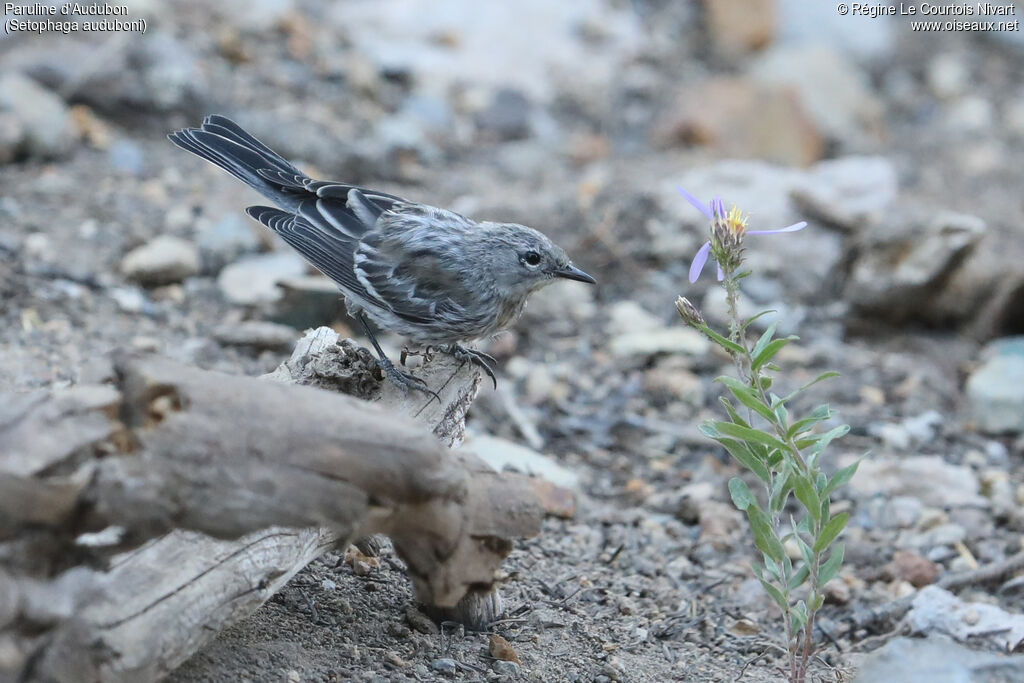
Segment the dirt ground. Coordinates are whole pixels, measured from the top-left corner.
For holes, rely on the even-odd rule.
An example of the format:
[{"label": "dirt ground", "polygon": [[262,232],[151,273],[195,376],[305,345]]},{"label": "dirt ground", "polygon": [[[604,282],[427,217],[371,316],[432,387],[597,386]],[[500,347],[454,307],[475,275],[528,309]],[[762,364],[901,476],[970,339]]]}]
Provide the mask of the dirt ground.
[{"label": "dirt ground", "polygon": [[[72,142],[38,153],[19,143],[4,147],[5,106],[0,107],[0,155],[0,384],[25,389],[78,383],[94,358],[120,346],[159,352],[204,367],[253,376],[271,371],[291,352],[278,342],[220,342],[219,330],[246,320],[282,320],[296,329],[325,323],[352,335],[351,320],[323,312],[323,297],[242,302],[223,282],[224,269],[257,255],[287,251],[270,233],[236,219],[254,193],[168,144],[165,133],[216,111],[233,116],[313,175],[356,182],[473,215],[534,225],[560,243],[600,284],[559,283],[536,296],[515,329],[481,346],[499,359],[499,394],[485,390],[470,414],[469,429],[528,445],[578,476],[574,516],[546,519],[541,536],[519,543],[505,564],[504,616],[484,633],[432,621],[417,608],[400,560],[386,546],[379,566],[359,576],[340,549],[311,564],[249,619],[220,635],[167,678],[174,683],[368,680],[778,681],[784,661],[779,621],[749,569],[754,556],[745,521],[730,505],[726,483],[739,469],[695,428],[720,409],[714,377],[731,369],[729,359],[685,344],[672,302],[683,293],[713,314],[713,275],[691,286],[686,273],[705,229],[673,192],[684,181],[751,198],[753,220],[799,219],[808,205],[790,199],[792,165],[721,166],[722,159],[778,159],[754,137],[730,146],[749,121],[715,99],[703,106],[723,129],[704,134],[680,101],[703,103],[701,82],[717,76],[753,83],[772,48],[792,46],[792,3],[762,3],[780,17],[766,45],[723,52],[733,33],[714,30],[702,5],[656,1],[580,3],[578,26],[564,36],[555,30],[562,14],[541,2],[521,9],[551,52],[581,83],[538,68],[526,57],[482,86],[434,61],[438,44],[490,65],[474,45],[504,39],[500,21],[463,22],[466,31],[401,46],[407,69],[375,56],[397,44],[363,12],[311,1],[138,4],[153,26],[144,36],[8,36],[0,41],[0,74],[24,73],[68,106]],[[830,453],[831,468],[866,454],[880,468],[839,495],[833,509],[851,512],[845,566],[824,607],[814,681],[852,680],[861,660],[893,636],[893,622],[850,630],[850,615],[891,602],[945,575],[1004,560],[1021,549],[1024,439],[980,431],[964,388],[991,338],[1024,334],[1021,272],[1024,165],[1024,46],[981,33],[921,34],[895,21],[872,53],[835,48],[872,99],[867,115],[858,103],[781,119],[815,129],[805,164],[877,156],[894,172],[894,197],[867,194],[877,226],[898,238],[904,210],[969,213],[985,227],[984,238],[919,287],[862,275],[874,247],[861,224],[812,214],[806,231],[749,245],[764,268],[747,293],[802,338],[781,357],[791,386],[834,368],[843,377],[815,390],[803,408],[827,401],[853,429]],[[125,274],[124,255],[166,233],[199,245],[200,268],[182,277],[145,282]],[[886,267],[898,281],[908,253],[918,271],[948,256],[946,242],[911,233]],[[1024,592],[998,584],[970,586],[960,596],[1020,613]],[[492,633],[508,639],[521,663],[496,662],[487,648]],[[860,305],[857,277],[879,288],[890,309]],[[388,1],[376,17],[384,27],[411,22]],[[656,132],[681,116],[689,133],[667,139]],[[971,648],[996,652],[995,642],[979,637]],[[437,14],[457,13],[464,3],[440,3]]]}]

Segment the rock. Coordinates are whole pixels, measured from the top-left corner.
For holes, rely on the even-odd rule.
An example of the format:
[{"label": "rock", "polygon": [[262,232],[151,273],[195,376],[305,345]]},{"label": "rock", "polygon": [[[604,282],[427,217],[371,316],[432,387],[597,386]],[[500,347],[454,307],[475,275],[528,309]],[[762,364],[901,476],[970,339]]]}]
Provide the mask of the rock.
[{"label": "rock", "polygon": [[824,136],[843,145],[859,146],[867,142],[879,140],[883,127],[883,109],[864,74],[834,49],[824,44],[815,45],[781,46],[773,49],[751,68],[751,76],[757,81],[766,85],[794,87],[799,94],[801,103]]},{"label": "rock", "polygon": [[705,0],[704,4],[709,33],[716,48],[726,54],[738,54],[762,48],[771,42],[775,34],[778,19],[777,12],[777,3],[773,0]]},{"label": "rock", "polygon": [[866,523],[862,523],[865,528],[900,529],[911,528],[916,525],[922,514],[923,505],[918,498],[907,496],[895,496],[891,498],[872,498],[861,505],[861,510],[866,512],[868,519]]},{"label": "rock", "polygon": [[270,317],[276,322],[288,325],[296,329],[316,328],[345,318],[346,312],[343,295],[336,284],[324,275],[316,275],[285,279],[278,282],[282,297],[275,303]]},{"label": "rock", "polygon": [[0,113],[8,113],[12,115],[4,126],[6,137],[12,139],[20,133],[20,139],[15,145],[8,141],[4,154],[13,158],[27,157],[46,159],[58,158],[69,152],[75,140],[74,123],[69,111],[60,97],[39,85],[29,78],[13,71],[0,75]]},{"label": "rock", "polygon": [[199,256],[197,248],[191,242],[169,235],[161,235],[150,242],[132,250],[123,258],[120,268],[127,279],[135,281],[145,286],[157,286],[179,282],[199,272]]},{"label": "rock", "polygon": [[0,166],[16,160],[21,153],[21,147],[25,134],[24,128],[19,118],[11,112],[0,111]]},{"label": "rock", "polygon": [[200,253],[202,273],[212,275],[218,273],[222,268],[244,254],[257,251],[260,246],[260,241],[253,229],[250,221],[235,213],[228,213],[215,222],[200,229],[196,236],[196,243]]},{"label": "rock", "polygon": [[965,602],[945,589],[935,586],[927,586],[919,591],[913,600],[912,605],[903,622],[908,626],[912,635],[928,635],[937,634],[948,635],[961,642],[967,642],[984,634],[986,638],[1000,644],[1005,651],[1014,651],[1024,639],[1024,615],[1007,613],[995,605]]},{"label": "rock", "polygon": [[883,157],[851,156],[821,162],[812,167],[791,194],[797,206],[810,218],[816,217],[847,231],[853,231],[863,225],[882,219],[886,211],[895,201],[898,190],[898,181],[895,168],[889,160]]},{"label": "rock", "polygon": [[122,139],[113,143],[107,151],[107,159],[112,168],[119,172],[135,176],[140,176],[145,168],[145,157],[141,147],[133,142]]},{"label": "rock", "polygon": [[984,361],[968,378],[965,389],[968,403],[969,416],[978,430],[988,433],[1024,433],[1024,336],[1002,338],[990,344],[983,353]]},{"label": "rock", "polygon": [[923,639],[919,638],[898,637],[891,639],[882,647],[863,657],[854,683],[875,683],[879,681],[898,681],[902,683],[952,683],[987,682],[1024,680],[1024,656],[999,654],[972,649],[942,636],[934,635]]},{"label": "rock", "polygon": [[698,332],[681,324],[676,327],[669,327],[652,331],[619,335],[611,339],[610,349],[615,357],[649,356],[660,354],[679,354],[693,356],[703,356],[711,349],[711,343]]},{"label": "rock", "polygon": [[807,165],[819,159],[824,150],[822,137],[813,121],[789,88],[768,84],[757,84],[744,77],[723,77],[711,78],[694,87],[684,88],[677,97],[674,105],[659,119],[654,128],[655,142],[659,144],[693,144],[711,147],[722,156],[752,157],[789,165]]},{"label": "rock", "polygon": [[219,14],[227,20],[229,24],[242,30],[257,33],[266,32],[278,27],[287,16],[295,11],[295,0],[222,0],[216,7]]},{"label": "rock", "polygon": [[941,291],[941,284],[950,278],[961,265],[965,256],[985,234],[986,224],[978,217],[950,212],[933,213],[918,209],[907,208],[889,212],[887,217],[863,231],[855,248],[855,258],[842,295],[856,313],[865,318],[881,319],[891,323],[933,320],[937,314],[935,305]]},{"label": "rock", "polygon": [[[418,88],[428,93],[442,96],[459,87],[474,86],[489,90],[514,87],[535,102],[549,102],[563,87],[602,94],[619,74],[621,63],[646,42],[638,12],[600,0],[578,0],[572,3],[559,3],[546,0],[523,0],[513,3],[481,3],[476,0],[452,0],[434,5],[429,13],[411,12],[405,0],[381,0],[371,3],[348,3],[332,6],[326,17],[343,30],[354,51],[367,56],[381,72],[415,74]],[[509,30],[515,26],[530,27],[525,31]],[[594,27],[589,32],[580,27]]]},{"label": "rock", "polygon": [[531,449],[501,438],[483,434],[467,435],[464,446],[477,455],[491,467],[499,472],[507,469],[528,475],[540,477],[558,486],[575,490],[579,487],[578,475],[550,458]]},{"label": "rock", "polygon": [[497,634],[492,634],[489,639],[489,655],[499,660],[521,663],[517,653],[510,643],[503,637]]},{"label": "rock", "polygon": [[513,661],[509,661],[498,659],[493,662],[492,668],[495,673],[503,677],[518,678],[520,671],[520,664]]},{"label": "rock", "polygon": [[291,349],[296,340],[296,330],[288,326],[264,321],[245,321],[240,323],[223,325],[215,329],[212,335],[216,341],[227,346],[238,346],[249,347],[259,350],[283,351]]},{"label": "rock", "polygon": [[630,300],[613,303],[608,312],[608,321],[605,327],[606,334],[610,337],[627,334],[634,332],[650,332],[662,329],[666,326],[663,321],[643,308],[639,303]]},{"label": "rock", "polygon": [[552,516],[564,519],[571,519],[575,517],[577,506],[576,494],[570,489],[558,486],[543,478],[534,477],[530,480],[531,486],[542,506],[546,515]]},{"label": "rock", "polygon": [[454,676],[457,671],[457,664],[455,660],[450,658],[441,658],[431,661],[431,667],[433,670],[443,674],[443,675]]},{"label": "rock", "polygon": [[960,55],[950,52],[937,53],[926,66],[926,79],[930,88],[935,95],[942,99],[952,99],[962,95],[969,89],[971,76],[964,54]]},{"label": "rock", "polygon": [[920,588],[935,583],[939,574],[939,566],[927,559],[913,552],[898,549],[894,554],[892,562],[893,573],[899,578],[908,582],[916,588]]},{"label": "rock", "polygon": [[530,125],[531,105],[526,96],[518,90],[503,88],[495,93],[490,104],[475,116],[477,130],[486,138],[491,138],[501,141],[517,140],[528,137],[530,133]]},{"label": "rock", "polygon": [[255,305],[277,301],[282,296],[277,284],[280,281],[304,275],[307,267],[305,261],[296,253],[289,251],[277,252],[246,257],[224,268],[218,278],[218,285],[226,300],[235,305]]},{"label": "rock", "polygon": [[[849,486],[858,494],[865,497],[878,495],[885,496],[910,496],[918,499],[926,506],[941,508],[967,506],[984,506],[988,503],[980,493],[980,486],[975,474],[970,468],[947,463],[940,456],[912,456],[895,459],[891,458],[868,458],[863,460]],[[840,458],[842,466],[849,465],[853,458]]]},{"label": "rock", "polygon": [[879,438],[889,447],[896,450],[907,450],[912,447],[927,444],[935,438],[938,429],[947,419],[936,411],[932,410],[917,416],[908,418],[899,423],[876,423],[868,426],[868,433]]},{"label": "rock", "polygon": [[804,0],[778,0],[779,29],[777,42],[792,45],[811,43],[827,44],[841,51],[844,55],[863,61],[884,61],[894,51],[899,23],[882,19],[860,21],[853,17],[840,15],[834,6],[824,3],[809,3]]}]

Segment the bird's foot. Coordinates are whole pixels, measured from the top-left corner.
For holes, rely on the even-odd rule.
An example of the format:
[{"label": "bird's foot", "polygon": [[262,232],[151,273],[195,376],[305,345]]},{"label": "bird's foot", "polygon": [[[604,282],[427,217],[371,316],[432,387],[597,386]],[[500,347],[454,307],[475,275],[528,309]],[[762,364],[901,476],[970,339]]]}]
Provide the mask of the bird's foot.
[{"label": "bird's foot", "polygon": [[490,355],[484,352],[467,348],[459,344],[452,344],[447,346],[444,350],[452,355],[459,360],[468,361],[477,365],[483,370],[492,381],[495,391],[497,388],[497,381],[493,366],[497,363],[496,359]]},{"label": "bird's foot", "polygon": [[411,389],[429,394],[441,403],[439,395],[428,387],[425,381],[409,373],[397,369],[391,361],[385,357],[383,357],[377,360],[378,366],[381,370],[382,374],[406,393]]}]

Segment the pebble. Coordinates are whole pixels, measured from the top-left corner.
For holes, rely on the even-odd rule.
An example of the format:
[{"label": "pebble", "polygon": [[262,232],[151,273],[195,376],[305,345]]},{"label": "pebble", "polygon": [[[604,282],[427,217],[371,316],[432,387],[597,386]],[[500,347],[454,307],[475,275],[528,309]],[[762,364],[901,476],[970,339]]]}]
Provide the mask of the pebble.
[{"label": "pebble", "polygon": [[[4,126],[8,145],[6,150],[0,150],[0,156],[15,158],[22,153],[28,157],[48,159],[64,156],[71,150],[75,138],[74,123],[69,111],[60,97],[39,85],[34,80],[15,72],[0,74],[0,112],[9,112],[13,117]],[[16,144],[11,144],[19,131],[20,137]]]},{"label": "pebble", "polygon": [[[897,459],[888,458],[866,459],[861,462],[857,474],[850,482],[852,489],[862,496],[884,495],[889,496],[909,496],[919,499],[924,505],[934,507],[985,506],[986,502],[980,493],[980,485],[974,472],[968,467],[949,464],[939,456],[910,456]],[[850,458],[840,458],[844,465],[849,464]]]},{"label": "pebble", "polygon": [[247,219],[233,213],[229,213],[213,223],[199,230],[196,236],[196,244],[199,250],[203,274],[216,274],[226,265],[244,254],[257,251],[260,246],[260,241]]},{"label": "pebble", "polygon": [[514,678],[519,676],[520,672],[520,665],[513,661],[509,661],[498,659],[493,662],[492,667],[493,671],[499,675],[505,677],[510,677]]},{"label": "pebble", "polygon": [[126,254],[121,263],[121,271],[127,279],[135,281],[145,286],[157,286],[179,282],[199,272],[199,256],[197,248],[191,242],[169,235],[162,235]]},{"label": "pebble", "polygon": [[899,578],[908,582],[915,587],[918,588],[935,583],[939,574],[939,567],[933,562],[913,552],[904,550],[897,550],[894,554],[892,565],[893,573]]},{"label": "pebble", "polygon": [[476,127],[485,137],[492,137],[500,141],[516,140],[526,138],[530,133],[530,125],[531,105],[529,100],[521,91],[508,88],[503,88],[494,93],[491,103],[476,115]]},{"label": "pebble", "polygon": [[296,330],[288,326],[270,322],[253,320],[232,324],[225,324],[215,329],[212,336],[218,342],[227,346],[248,347],[259,350],[285,351],[291,349],[296,340]]},{"label": "pebble", "polygon": [[224,268],[218,278],[218,285],[227,302],[237,305],[255,305],[277,301],[281,296],[281,292],[277,285],[279,281],[304,275],[307,267],[301,256],[291,251],[277,252],[246,257]]},{"label": "pebble", "polygon": [[432,669],[445,675],[454,676],[457,671],[457,664],[455,660],[450,658],[440,658],[432,661],[431,666]]},{"label": "pebble", "polygon": [[986,652],[955,641],[945,636],[932,634],[925,638],[896,637],[888,641],[885,645],[862,658],[854,683],[874,683],[878,681],[899,681],[903,683],[922,683],[982,681],[1001,681],[1024,680],[1024,656]]},{"label": "pebble", "polygon": [[978,430],[988,433],[1024,433],[1024,336],[1004,338],[991,343],[983,352],[984,361],[969,377],[966,384],[966,393],[970,417]]}]

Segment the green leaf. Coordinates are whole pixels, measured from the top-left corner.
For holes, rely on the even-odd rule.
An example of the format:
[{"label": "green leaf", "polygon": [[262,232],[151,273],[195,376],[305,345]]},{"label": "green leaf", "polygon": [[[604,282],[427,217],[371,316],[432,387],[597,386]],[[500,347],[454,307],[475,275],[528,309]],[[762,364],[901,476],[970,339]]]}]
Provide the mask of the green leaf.
[{"label": "green leaf", "polygon": [[811,548],[803,538],[798,533],[796,536],[796,541],[799,547],[803,559],[806,565],[810,566],[814,563],[813,552]]},{"label": "green leaf", "polygon": [[820,609],[824,601],[824,596],[819,593],[814,593],[811,597],[809,604],[810,609],[816,612],[816,611]]},{"label": "green leaf", "polygon": [[792,341],[799,339],[795,335],[789,337],[776,339],[770,342],[757,354],[752,354],[751,368],[755,372],[767,363],[772,360],[778,352]]},{"label": "green leaf", "polygon": [[827,561],[820,568],[818,574],[818,582],[819,586],[823,586],[837,576],[842,564],[845,550],[844,545],[839,543],[832,551]]},{"label": "green leaf", "polygon": [[794,590],[803,584],[809,576],[809,566],[804,563],[797,571],[791,579],[788,585],[789,590]]},{"label": "green leaf", "polygon": [[748,422],[742,418],[736,410],[731,401],[725,396],[719,396],[720,403],[722,403],[733,422],[742,426],[750,426]]},{"label": "green leaf", "polygon": [[777,326],[777,322],[772,322],[755,344],[751,352],[751,356],[754,357],[758,355],[767,345],[773,338]]},{"label": "green leaf", "polygon": [[828,371],[821,374],[814,379],[800,387],[797,391],[801,392],[818,383],[824,380],[840,376],[840,373],[835,371]]},{"label": "green leaf", "polygon": [[791,472],[787,467],[782,473],[775,477],[770,491],[769,502],[769,509],[774,513],[780,513],[785,506],[785,504],[788,494],[792,487],[791,479]]},{"label": "green leaf", "polygon": [[760,430],[731,423],[725,422],[717,422],[713,424],[720,432],[728,436],[760,444],[782,451],[789,451],[788,447],[781,441],[775,437]]},{"label": "green leaf", "polygon": [[766,391],[771,388],[774,379],[770,376],[765,375],[759,378],[759,383],[762,390]]},{"label": "green leaf", "polygon": [[815,541],[813,548],[814,552],[819,553],[829,546],[841,532],[849,520],[849,514],[846,512],[841,512],[829,520],[822,529],[821,533]]},{"label": "green leaf", "polygon": [[763,579],[758,578],[764,589],[778,606],[785,611],[788,607],[786,599],[778,588]]},{"label": "green leaf", "polygon": [[797,604],[792,607],[789,611],[792,623],[793,632],[799,632],[807,624],[808,618],[808,612],[807,607],[803,600],[799,600]]},{"label": "green leaf", "polygon": [[757,501],[756,500],[746,483],[741,479],[737,477],[732,477],[728,483],[728,488],[734,505],[741,511],[746,511],[749,506]]},{"label": "green leaf", "polygon": [[752,323],[764,316],[773,313],[777,313],[777,310],[773,309],[762,311],[752,316],[742,323],[741,330],[745,331]]},{"label": "green leaf", "polygon": [[742,404],[753,410],[770,422],[774,423],[777,419],[776,416],[768,406],[764,404],[751,387],[731,376],[724,375],[716,378],[716,381],[725,385]]},{"label": "green leaf", "polygon": [[789,419],[789,415],[784,403],[776,401],[777,397],[774,398],[772,403],[774,407],[774,412],[777,418],[777,423],[781,428],[785,429]]},{"label": "green leaf", "polygon": [[798,472],[792,476],[794,493],[798,500],[804,505],[808,512],[816,522],[820,519],[821,509],[821,502],[816,490],[806,474]]},{"label": "green leaf", "polygon": [[823,434],[818,436],[816,442],[813,446],[812,452],[816,455],[822,453],[831,441],[847,434],[851,430],[849,425],[844,424],[836,427]]},{"label": "green leaf", "polygon": [[734,353],[742,355],[746,354],[745,349],[738,344],[728,339],[715,331],[707,325],[698,326],[698,329],[730,353]]},{"label": "green leaf", "polygon": [[760,479],[766,483],[772,479],[769,471],[763,462],[754,455],[746,443],[733,439],[719,437],[715,439],[742,465],[752,472]]},{"label": "green leaf", "polygon": [[857,460],[852,464],[839,470],[828,482],[824,490],[824,495],[828,495],[839,487],[848,483],[852,478],[856,472],[861,461]]},{"label": "green leaf", "polygon": [[780,563],[785,554],[781,543],[776,536],[768,518],[756,503],[752,503],[746,510],[756,544],[765,556]]}]

